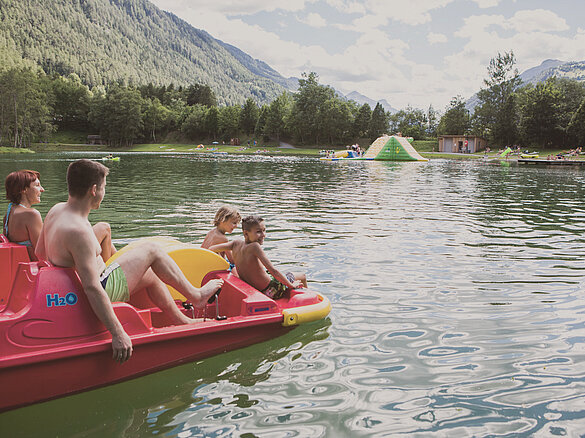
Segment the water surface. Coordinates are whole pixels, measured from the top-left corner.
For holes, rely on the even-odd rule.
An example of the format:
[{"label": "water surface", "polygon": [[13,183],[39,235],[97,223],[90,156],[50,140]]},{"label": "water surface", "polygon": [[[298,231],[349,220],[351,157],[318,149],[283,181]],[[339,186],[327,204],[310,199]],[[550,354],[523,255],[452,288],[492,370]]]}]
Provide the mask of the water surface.
[{"label": "water surface", "polygon": [[[585,175],[583,169],[510,166],[495,163],[434,160],[428,163],[346,162],[323,163],[309,158],[168,154],[121,154],[121,161],[107,164],[111,170],[102,209],[91,214],[91,221],[109,220],[118,247],[142,236],[171,235],[185,242],[201,242],[219,205],[230,202],[245,214],[259,214],[265,218],[268,232],[264,250],[280,269],[306,271],[312,288],[328,296],[334,306],[328,320],[300,327],[280,338],[117,385],[1,414],[0,425],[5,436],[246,436],[468,436],[580,436],[585,425],[585,304],[583,288],[585,271],[584,191]],[[53,203],[66,199],[65,168],[74,158],[99,156],[78,154],[19,156],[0,155],[0,175],[22,167],[40,170],[46,191],[39,209],[44,216]]]}]

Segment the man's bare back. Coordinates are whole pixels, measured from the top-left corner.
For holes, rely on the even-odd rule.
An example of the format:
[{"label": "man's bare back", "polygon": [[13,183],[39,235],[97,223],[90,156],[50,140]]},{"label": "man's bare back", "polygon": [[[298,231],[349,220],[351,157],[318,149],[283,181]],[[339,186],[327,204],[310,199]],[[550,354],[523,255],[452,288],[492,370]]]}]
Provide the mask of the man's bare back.
[{"label": "man's bare back", "polygon": [[57,267],[76,267],[69,247],[71,243],[80,240],[88,240],[95,243],[95,250],[92,249],[92,253],[95,253],[97,272],[102,272],[105,268],[105,264],[101,256],[101,248],[90,223],[86,218],[78,214],[66,203],[60,203],[53,207],[47,215],[44,224],[38,246],[37,253]]}]

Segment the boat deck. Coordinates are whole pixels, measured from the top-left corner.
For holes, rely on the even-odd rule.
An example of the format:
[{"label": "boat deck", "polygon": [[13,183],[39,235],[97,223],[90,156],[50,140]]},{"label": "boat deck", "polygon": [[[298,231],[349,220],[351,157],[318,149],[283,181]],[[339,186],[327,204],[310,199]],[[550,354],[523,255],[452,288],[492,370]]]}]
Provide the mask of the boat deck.
[{"label": "boat deck", "polygon": [[557,160],[540,159],[532,158],[519,158],[517,163],[528,164],[533,164],[556,165],[585,165],[585,160],[581,159],[571,160],[561,160],[563,159]]}]

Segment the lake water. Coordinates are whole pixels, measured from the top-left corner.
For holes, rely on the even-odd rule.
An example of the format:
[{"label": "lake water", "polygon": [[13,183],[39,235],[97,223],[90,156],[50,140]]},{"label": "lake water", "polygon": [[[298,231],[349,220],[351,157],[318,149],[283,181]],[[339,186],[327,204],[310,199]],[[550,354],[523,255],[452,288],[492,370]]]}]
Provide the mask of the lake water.
[{"label": "lake water", "polygon": [[[312,288],[328,296],[333,306],[328,320],[297,328],[283,337],[117,385],[0,414],[2,436],[238,437],[477,436],[580,436],[585,428],[585,244],[584,169],[567,167],[525,167],[499,163],[435,160],[425,163],[360,162],[322,163],[315,159],[158,154],[122,155],[121,161],[108,164],[111,170],[102,209],[90,215],[91,221],[109,220],[118,247],[141,236],[171,235],[185,242],[201,242],[219,205],[230,202],[246,214],[258,213],[265,218],[267,226],[266,252],[278,268],[306,271]],[[66,199],[65,170],[71,160],[88,155],[78,154],[19,156],[0,155],[0,175],[19,168],[39,169],[46,192],[38,208],[44,216],[53,203]]]}]

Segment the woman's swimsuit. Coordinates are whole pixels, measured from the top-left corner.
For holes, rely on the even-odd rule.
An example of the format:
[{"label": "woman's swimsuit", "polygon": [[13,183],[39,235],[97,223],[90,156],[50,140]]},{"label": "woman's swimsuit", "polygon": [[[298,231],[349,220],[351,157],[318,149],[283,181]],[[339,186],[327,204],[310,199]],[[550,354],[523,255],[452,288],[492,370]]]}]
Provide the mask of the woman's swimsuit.
[{"label": "woman's swimsuit", "polygon": [[[265,295],[275,300],[280,298],[284,295],[288,288],[283,284],[277,280],[269,273],[271,279],[267,287],[261,291]],[[284,273],[288,281],[292,283],[296,280],[294,274],[290,272]]]},{"label": "woman's swimsuit", "polygon": [[[5,220],[4,227],[5,236],[10,240],[10,239],[8,235],[8,221],[13,204],[12,202],[8,204],[8,207]],[[16,242],[11,242],[28,247],[32,247],[32,243],[29,239],[24,241]],[[21,204],[17,204],[25,208],[28,208]]]},{"label": "woman's swimsuit", "polygon": [[99,280],[102,286],[106,292],[111,302],[119,302],[117,301],[127,302],[130,297],[127,281],[125,274],[118,263],[114,262],[105,269],[100,275]]}]

